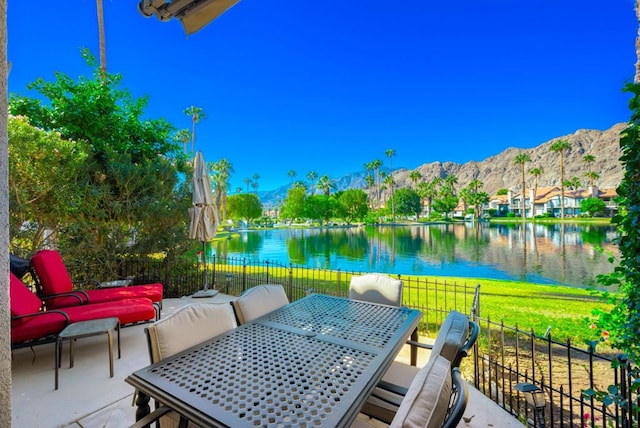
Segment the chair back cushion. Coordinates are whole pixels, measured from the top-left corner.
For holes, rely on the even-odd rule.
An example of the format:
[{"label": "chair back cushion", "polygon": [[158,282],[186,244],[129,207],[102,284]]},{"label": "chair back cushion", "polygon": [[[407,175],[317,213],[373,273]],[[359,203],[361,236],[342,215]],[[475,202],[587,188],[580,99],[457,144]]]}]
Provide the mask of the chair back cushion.
[{"label": "chair back cushion", "polygon": [[368,274],[352,276],[349,289],[349,299],[365,301],[373,303],[384,304],[398,307],[402,306],[403,292],[403,283],[401,280],[392,278],[386,275],[377,273],[370,273]]},{"label": "chair back cushion", "polygon": [[147,330],[151,362],[154,363],[228,331],[237,326],[232,309],[227,303],[196,303],[184,307],[148,327]]},{"label": "chair back cushion", "polygon": [[42,304],[41,300],[25,286],[23,282],[12,273],[10,273],[10,311],[12,317],[32,314],[40,311]]},{"label": "chair back cushion", "polygon": [[426,366],[421,369],[412,382],[397,412],[390,425],[391,428],[440,428],[446,419],[452,390],[451,363],[441,355],[430,359]]},{"label": "chair back cushion", "polygon": [[432,350],[432,355],[442,355],[455,366],[460,363],[459,352],[468,339],[469,333],[469,321],[468,317],[461,313],[453,310],[448,314],[437,335]]},{"label": "chair back cushion", "polygon": [[31,263],[36,272],[36,274],[42,288],[42,292],[47,295],[69,292],[73,290],[73,284],[70,276],[58,251],[54,250],[40,250],[35,253],[31,259]]},{"label": "chair back cushion", "polygon": [[237,299],[231,302],[240,325],[253,320],[288,304],[289,301],[282,285],[276,284],[264,284],[253,287],[245,292]]}]

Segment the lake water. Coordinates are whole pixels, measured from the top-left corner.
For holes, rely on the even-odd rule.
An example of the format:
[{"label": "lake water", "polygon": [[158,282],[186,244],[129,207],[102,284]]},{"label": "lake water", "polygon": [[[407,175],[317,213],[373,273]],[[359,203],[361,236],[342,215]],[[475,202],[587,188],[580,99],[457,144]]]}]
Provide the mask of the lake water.
[{"label": "lake water", "polygon": [[[539,283],[562,284],[579,287],[595,286],[596,275],[611,272],[613,267],[607,260],[607,251],[617,251],[612,242],[617,235],[613,226],[581,226],[562,224],[487,224],[454,224],[435,224],[408,226],[365,226],[342,228],[276,229],[240,232],[240,237],[214,242],[210,251],[217,255],[293,264],[311,268],[365,272],[378,272],[435,276],[452,276],[520,280]],[[605,249],[605,255],[598,251],[599,246]]]}]

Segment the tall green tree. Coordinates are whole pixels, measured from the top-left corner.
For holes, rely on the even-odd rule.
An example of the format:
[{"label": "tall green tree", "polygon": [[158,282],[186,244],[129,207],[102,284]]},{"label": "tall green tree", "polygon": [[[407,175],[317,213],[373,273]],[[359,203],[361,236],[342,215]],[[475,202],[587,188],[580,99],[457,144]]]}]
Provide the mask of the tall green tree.
[{"label": "tall green tree", "polygon": [[395,201],[397,212],[400,215],[407,216],[414,215],[417,221],[422,209],[421,199],[418,193],[414,189],[406,188],[401,188],[396,190],[393,200]]},{"label": "tall green tree", "polygon": [[535,205],[535,199],[537,195],[538,187],[538,182],[539,178],[542,174],[544,172],[542,167],[535,167],[531,169],[530,169],[529,173],[534,176],[534,201],[532,201],[532,208],[534,203]]},{"label": "tall green tree", "polygon": [[40,78],[26,87],[40,95],[36,98],[12,95],[8,106],[12,114],[29,117],[30,124],[45,131],[55,131],[64,139],[85,145],[87,154],[77,184],[84,194],[80,204],[70,198],[66,202],[75,209],[74,215],[60,218],[56,246],[73,257],[86,259],[115,256],[126,253],[146,254],[150,252],[171,251],[180,245],[178,237],[186,236],[188,194],[184,186],[178,186],[178,175],[188,173],[180,147],[171,137],[174,127],[162,119],[142,119],[148,98],[133,98],[128,91],[120,86],[121,75],[102,73],[95,59],[86,49],[81,52],[93,73],[90,78],[82,76],[75,80],[63,73],[56,73],[54,82]]},{"label": "tall green tree", "polygon": [[408,178],[412,181],[414,190],[416,190],[418,184],[423,177],[419,170],[413,170],[410,174],[409,172]]},{"label": "tall green tree", "polygon": [[318,180],[317,188],[318,187],[326,196],[330,195],[332,190],[335,190],[337,186],[336,187],[335,181],[325,174],[321,176]]},{"label": "tall green tree", "polygon": [[[526,192],[525,171],[525,167],[526,163],[531,161],[530,156],[526,153],[521,153],[516,156],[514,160],[514,164],[520,165],[521,169],[521,181],[522,199],[521,197],[522,205],[522,219],[524,220],[526,217]],[[531,201],[532,207],[533,210],[533,201]]]},{"label": "tall green tree", "polygon": [[254,220],[262,216],[263,208],[261,203],[256,194],[250,193],[238,193],[240,194],[230,195],[227,200],[227,213],[229,218],[236,220],[243,220],[248,224]]},{"label": "tall green tree", "polygon": [[561,212],[561,219],[564,219],[565,213],[565,195],[564,191],[565,187],[564,185],[565,181],[564,176],[564,158],[565,154],[571,149],[570,143],[566,140],[561,139],[556,141],[551,145],[550,150],[555,153],[558,153],[560,157],[560,182],[561,196],[560,200]]},{"label": "tall green tree", "polygon": [[316,171],[311,171],[307,174],[306,178],[310,180],[310,187],[311,195],[314,195],[315,193],[315,181],[318,177],[318,175]]},{"label": "tall green tree", "polygon": [[304,217],[305,212],[304,211],[305,206],[306,190],[304,186],[295,185],[288,190],[288,191],[280,212],[280,219],[289,220],[290,225],[295,219]]},{"label": "tall green tree", "polygon": [[452,186],[451,182],[445,182],[439,189],[437,194],[433,201],[434,205],[434,210],[443,214],[444,214],[446,219],[448,219],[450,214],[456,207],[458,205],[459,199],[454,190]]},{"label": "tall green tree", "polygon": [[347,189],[339,194],[337,197],[338,201],[338,212],[348,225],[355,221],[363,221],[366,217],[369,211],[369,208],[367,200],[368,198],[366,193],[361,189]]},{"label": "tall green tree", "polygon": [[592,189],[594,179],[595,179],[599,178],[598,174],[593,171],[592,169],[592,165],[595,161],[596,160],[595,156],[590,154],[587,154],[583,156],[583,162],[587,164],[587,171],[584,175],[589,179],[589,185]]},{"label": "tall green tree", "polygon": [[381,194],[380,196],[381,191],[380,188],[381,184],[380,169],[383,165],[381,160],[377,159],[371,162],[371,166],[375,174],[376,192],[375,201],[376,199],[376,209],[380,207],[380,200]]},{"label": "tall green tree", "polygon": [[45,236],[52,240],[56,238],[68,219],[80,214],[79,207],[83,200],[86,187],[86,172],[84,166],[90,155],[89,147],[82,143],[63,139],[57,132],[43,130],[30,125],[26,117],[8,116],[9,159],[9,215],[10,235],[12,239],[12,251],[16,253],[28,253],[45,245]]},{"label": "tall green tree", "polygon": [[227,218],[227,197],[230,177],[234,170],[232,164],[227,159],[223,158],[211,164],[211,169],[213,172],[213,181],[215,185],[214,195],[219,213],[219,217],[221,221]]},{"label": "tall green tree", "polygon": [[192,143],[191,150],[191,155],[195,156],[196,132],[196,124],[205,118],[206,115],[201,107],[190,106],[184,110],[184,114],[190,116],[192,122],[191,139]]},{"label": "tall green tree", "polygon": [[395,181],[393,178],[393,169],[392,158],[396,155],[396,151],[393,149],[389,149],[385,151],[385,155],[389,158],[390,166],[389,176],[392,178],[389,180],[391,199],[392,221],[395,222],[395,193],[394,191]]},{"label": "tall green tree", "polygon": [[291,185],[293,185],[295,177],[297,176],[297,172],[294,170],[292,169],[288,171],[288,176],[291,182]]}]

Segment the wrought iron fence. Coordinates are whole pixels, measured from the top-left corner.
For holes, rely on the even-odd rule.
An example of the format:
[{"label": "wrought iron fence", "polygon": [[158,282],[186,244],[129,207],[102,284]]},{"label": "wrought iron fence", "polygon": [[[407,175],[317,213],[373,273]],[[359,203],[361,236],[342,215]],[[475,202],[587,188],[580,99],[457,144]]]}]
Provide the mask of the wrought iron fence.
[{"label": "wrought iron fence", "polygon": [[[582,390],[589,388],[603,389],[614,384],[630,402],[640,403],[637,392],[633,392],[629,362],[623,362],[615,369],[611,364],[617,356],[597,353],[594,348],[580,348],[568,341],[563,343],[552,339],[550,334],[540,335],[482,317],[480,310],[481,295],[479,286],[434,280],[423,277],[396,276],[404,281],[404,305],[423,311],[420,330],[433,338],[450,310],[457,310],[470,315],[481,327],[481,334],[472,356],[463,362],[463,371],[475,387],[525,424],[533,426],[586,427],[637,427],[640,414],[631,413],[614,403],[607,406],[583,397]],[[290,299],[294,301],[312,292],[347,297],[350,278],[363,272],[332,271],[321,269],[311,269],[289,264],[240,258],[213,257],[208,266],[208,277],[212,288],[231,295],[238,295],[248,288],[265,283],[278,283],[284,286]],[[165,297],[178,297],[191,295],[203,286],[203,266],[196,258],[168,258],[151,260],[123,259],[102,263],[99,269],[90,260],[67,266],[73,279],[88,284],[96,284],[99,280],[132,277],[135,284],[162,282],[165,287]],[[527,402],[523,393],[514,388],[519,382],[537,386],[546,396],[546,404],[536,412]]]}]

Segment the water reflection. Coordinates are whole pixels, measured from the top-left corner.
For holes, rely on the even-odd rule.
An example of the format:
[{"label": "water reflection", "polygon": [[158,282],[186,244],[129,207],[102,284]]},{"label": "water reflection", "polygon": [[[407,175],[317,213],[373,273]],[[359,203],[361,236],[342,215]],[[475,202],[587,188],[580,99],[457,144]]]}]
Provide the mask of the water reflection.
[{"label": "water reflection", "polygon": [[289,229],[241,232],[240,237],[214,243],[214,252],[222,256],[234,256],[296,264],[310,267],[356,271],[373,271],[406,274],[496,278],[548,283],[559,283],[581,287],[595,284],[596,275],[613,270],[606,257],[597,250],[598,246],[616,252],[612,241],[615,237],[615,229],[610,226],[580,226],[560,224],[547,225],[524,223],[489,225],[467,223],[407,226],[390,226],[335,228]]}]

